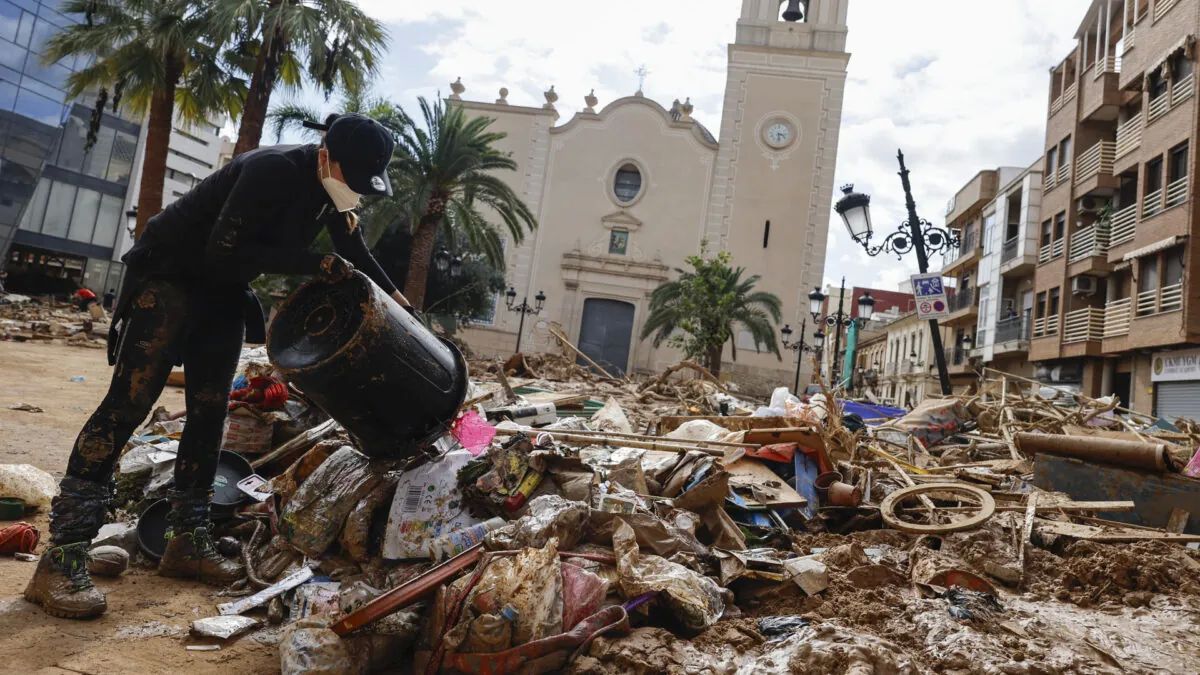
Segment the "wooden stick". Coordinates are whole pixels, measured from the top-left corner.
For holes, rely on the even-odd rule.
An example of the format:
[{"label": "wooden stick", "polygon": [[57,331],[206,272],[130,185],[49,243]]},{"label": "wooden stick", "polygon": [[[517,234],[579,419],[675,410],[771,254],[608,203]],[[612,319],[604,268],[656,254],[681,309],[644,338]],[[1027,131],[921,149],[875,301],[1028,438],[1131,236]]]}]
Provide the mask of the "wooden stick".
[{"label": "wooden stick", "polygon": [[314,444],[330,434],[337,426],[336,420],[331,419],[294,437],[274,450],[258,458],[251,462],[252,468],[256,469],[307,445]]},{"label": "wooden stick", "polygon": [[[696,446],[672,445],[666,445],[661,443],[609,437],[580,435],[555,431],[544,431],[532,430],[536,433],[547,433],[559,440],[578,443],[615,445],[625,447],[673,452],[683,454],[692,451],[697,451],[717,457],[724,457],[724,451]],[[523,432],[519,430],[505,429],[497,429],[497,435],[510,436]]]},{"label": "wooden stick", "polygon": [[680,444],[695,444],[703,446],[713,446],[737,448],[761,448],[762,444],[715,441],[703,441],[687,439],[677,439],[665,437],[631,433],[585,430],[566,430],[562,431],[551,429],[542,429],[520,426],[518,430],[527,433],[548,433],[552,434],[567,433],[574,435],[590,435],[600,437],[618,437],[651,442],[662,442]]},{"label": "wooden stick", "polygon": [[1025,554],[1028,543],[1031,537],[1036,512],[1039,493],[1034,492],[1029,495],[1026,506],[1026,511],[1021,536],[1018,545],[1018,588],[1023,580],[1023,576],[1025,572]]},{"label": "wooden stick", "polygon": [[[1007,378],[1011,378],[1041,387],[1047,387],[1070,395],[1074,397],[1078,400],[1082,400],[1099,405],[1099,401],[1065,388],[1052,385],[1048,385],[1034,380],[988,367],[984,367],[983,371],[992,373]],[[1123,407],[1118,406],[1113,409],[1124,412],[1136,417],[1147,419],[1156,422],[1159,418],[1134,411]]]},{"label": "wooden stick", "polygon": [[552,324],[548,326],[550,334],[559,340],[562,344],[599,371],[603,375],[609,379],[616,380],[616,378],[609,373],[602,367],[576,347],[562,331]]}]

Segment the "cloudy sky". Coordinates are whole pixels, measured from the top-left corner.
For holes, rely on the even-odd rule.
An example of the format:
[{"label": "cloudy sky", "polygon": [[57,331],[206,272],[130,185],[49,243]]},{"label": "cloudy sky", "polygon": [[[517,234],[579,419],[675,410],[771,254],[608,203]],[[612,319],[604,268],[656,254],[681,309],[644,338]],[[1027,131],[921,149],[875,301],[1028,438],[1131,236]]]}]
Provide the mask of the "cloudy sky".
[{"label": "cloudy sky", "polygon": [[[903,217],[903,198],[896,170],[895,149],[904,148],[920,215],[941,225],[947,199],[979,170],[1004,165],[1027,166],[1038,157],[1043,143],[1048,70],[1068,53],[1088,0],[920,0],[852,0],[849,19],[850,61],[835,185],[852,182],[873,197],[872,212],[878,228],[889,232]],[[644,92],[664,104],[689,95],[696,107],[695,116],[711,130],[719,130],[727,44],[733,40],[739,0],[609,0],[581,3],[522,0],[487,2],[460,0],[359,0],[365,10],[387,22],[393,41],[377,90],[405,105],[419,95],[449,94],[449,82],[461,76],[470,99],[491,100],[502,85],[514,104],[541,105],[543,91],[555,84],[563,123],[583,105],[583,97],[593,87],[602,104],[635,91],[639,65],[648,69]],[[894,288],[911,272],[893,257],[871,260],[848,238],[838,220],[829,240],[826,281],[836,282],[832,270],[853,270],[847,284]]]}]

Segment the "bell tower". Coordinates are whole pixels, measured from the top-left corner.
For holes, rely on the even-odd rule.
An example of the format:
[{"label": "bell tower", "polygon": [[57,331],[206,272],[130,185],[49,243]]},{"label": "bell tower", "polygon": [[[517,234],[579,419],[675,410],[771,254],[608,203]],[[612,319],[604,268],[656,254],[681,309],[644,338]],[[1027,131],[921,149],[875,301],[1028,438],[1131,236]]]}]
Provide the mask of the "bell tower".
[{"label": "bell tower", "polygon": [[[757,288],[776,294],[783,302],[783,320],[797,330],[806,316],[810,327],[804,341],[811,344],[812,320],[808,315],[807,293],[822,282],[833,194],[833,184],[848,56],[845,50],[849,0],[743,0],[734,43],[728,46],[727,78],[719,141],[705,232],[710,247],[730,250],[735,264],[763,277]],[[738,361],[727,366],[742,374],[744,367],[779,371],[778,385],[791,381],[784,375],[795,370],[795,352],[786,352],[782,364],[773,355],[753,353],[753,342],[738,339]],[[806,363],[801,374],[812,371]]]}]

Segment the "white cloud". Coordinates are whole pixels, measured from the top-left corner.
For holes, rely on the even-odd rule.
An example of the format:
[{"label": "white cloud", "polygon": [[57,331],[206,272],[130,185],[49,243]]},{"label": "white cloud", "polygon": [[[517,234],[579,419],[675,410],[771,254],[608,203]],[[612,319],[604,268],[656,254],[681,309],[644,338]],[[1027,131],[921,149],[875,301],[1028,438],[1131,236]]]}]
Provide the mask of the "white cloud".
[{"label": "white cloud", "polygon": [[[1049,70],[1073,47],[1073,34],[1090,0],[1020,0],[998,3],[993,0],[925,0],[921,2],[853,0],[849,17],[849,72],[835,183],[852,182],[872,196],[872,211],[878,230],[890,233],[905,215],[895,156],[896,148],[904,148],[920,216],[941,225],[947,199],[979,170],[1005,165],[1026,166],[1042,152]],[[501,4],[461,0],[359,0],[366,11],[390,23],[395,39],[379,89],[402,103],[448,90],[449,82],[461,76],[470,99],[491,100],[501,86],[509,88],[512,103],[540,106],[543,91],[554,83],[564,120],[583,107],[583,96],[594,87],[602,105],[637,89],[636,69],[643,63],[649,71],[644,92],[663,103],[691,96],[698,118],[715,133],[719,130],[728,42],[732,40],[740,3],[730,0],[678,3],[619,0],[581,5],[543,0],[509,0]],[[893,288],[916,266],[911,253],[903,263],[885,255],[870,260],[848,237],[834,215],[826,260],[854,260],[861,276],[846,283]],[[827,266],[826,281],[837,282]]]}]

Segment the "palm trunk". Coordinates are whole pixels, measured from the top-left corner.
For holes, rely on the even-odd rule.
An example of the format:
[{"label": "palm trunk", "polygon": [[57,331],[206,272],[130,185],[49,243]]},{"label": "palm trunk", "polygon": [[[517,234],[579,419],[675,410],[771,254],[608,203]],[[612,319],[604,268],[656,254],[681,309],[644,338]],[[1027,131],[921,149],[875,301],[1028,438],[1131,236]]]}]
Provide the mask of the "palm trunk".
[{"label": "palm trunk", "polygon": [[706,367],[714,376],[719,377],[722,363],[723,345],[710,348],[706,357],[707,362]]},{"label": "palm trunk", "polygon": [[147,126],[147,133],[137,207],[137,219],[134,238],[139,240],[149,219],[162,210],[164,181],[167,168],[166,164],[173,121],[176,87],[183,68],[176,60],[166,63],[165,85],[153,94],[150,102]]},{"label": "palm trunk", "polygon": [[283,43],[282,37],[277,34],[271,40],[265,41],[257,57],[241,118],[238,135],[233,154],[237,155],[259,147],[265,125],[271,95],[277,78]]},{"label": "palm trunk", "polygon": [[430,213],[428,210],[418,223],[413,234],[409,265],[404,287],[404,295],[414,307],[423,310],[428,278],[436,236],[437,226],[442,213]]}]

